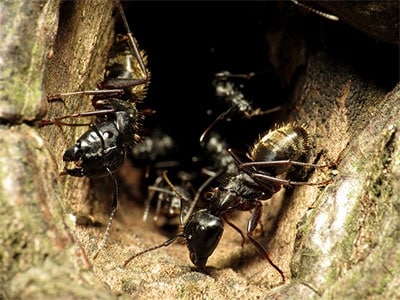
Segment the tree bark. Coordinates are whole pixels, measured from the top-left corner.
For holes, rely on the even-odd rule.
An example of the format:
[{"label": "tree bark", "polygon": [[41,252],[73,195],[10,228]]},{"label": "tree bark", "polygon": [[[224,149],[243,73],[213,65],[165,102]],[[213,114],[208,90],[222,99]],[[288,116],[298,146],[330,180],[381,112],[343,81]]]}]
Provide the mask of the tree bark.
[{"label": "tree bark", "polygon": [[[309,161],[313,163],[337,163],[335,168],[309,170],[290,175],[312,182],[320,182],[332,178],[332,182],[325,187],[305,186],[284,189],[263,204],[263,221],[264,235],[256,237],[268,250],[273,261],[286,274],[287,282],[283,287],[279,275],[248,242],[241,248],[241,236],[227,226],[216,250],[209,260],[208,274],[196,272],[192,266],[185,246],[177,243],[136,258],[125,270],[120,267],[130,255],[163,242],[167,237],[150,222],[142,222],[142,199],[128,199],[131,195],[123,193],[129,183],[140,186],[136,168],[132,174],[129,161],[120,173],[121,191],[117,212],[106,247],[94,262],[92,257],[104,232],[104,226],[108,218],[112,189],[108,178],[92,180],[59,175],[63,167],[62,156],[65,149],[71,146],[87,127],[49,126],[38,129],[33,122],[43,117],[44,108],[48,106],[46,118],[93,110],[88,97],[70,97],[61,102],[46,103],[45,94],[95,89],[103,74],[108,52],[114,36],[113,2],[109,1],[50,1],[24,2],[19,8],[1,3],[2,13],[7,21],[13,19],[16,25],[5,28],[6,37],[16,36],[2,48],[0,59],[8,64],[1,71],[12,70],[22,84],[16,85],[2,80],[0,111],[1,222],[0,248],[1,266],[0,285],[2,299],[65,299],[160,298],[254,299],[258,298],[293,299],[362,299],[399,298],[400,230],[399,218],[400,184],[400,88],[398,71],[387,66],[398,64],[398,41],[394,38],[395,22],[376,17],[372,24],[365,25],[363,9],[373,14],[370,8],[354,8],[348,16],[343,8],[351,2],[321,2],[321,7],[339,16],[340,22],[332,22],[299,9],[288,3],[269,3],[267,7],[276,9],[271,16],[265,6],[260,13],[268,52],[266,56],[273,66],[283,88],[291,92],[273,121],[281,125],[290,122],[306,124],[312,145]],[[245,229],[249,214],[242,213],[234,219],[236,225]],[[88,227],[70,220],[70,216],[88,221]],[[177,73],[171,73],[171,77],[180,79],[180,65],[176,62]],[[172,90],[177,94],[181,91],[175,80]],[[29,54],[15,55],[15,49],[22,49]],[[163,112],[169,116],[177,108],[171,104],[171,110]],[[181,105],[185,111],[189,109],[189,101]],[[392,15],[394,8],[389,3],[386,7]],[[26,14],[29,18],[10,18]],[[25,7],[29,7],[34,13],[28,14]],[[357,24],[354,28],[344,23]],[[153,20],[149,13],[148,24]],[[57,31],[58,9],[60,14]]]},{"label": "tree bark", "polygon": [[[57,62],[58,83],[69,82],[85,81],[87,77],[87,70],[92,67],[88,61],[99,42],[94,42],[88,46],[84,41],[85,29],[79,33],[81,41],[77,40],[71,44],[58,41],[64,28],[59,28],[56,41],[54,40],[57,29],[59,1],[13,1],[1,3],[3,45],[0,55],[2,64],[1,99],[0,107],[1,119],[0,129],[1,203],[0,221],[2,228],[0,238],[0,254],[1,262],[0,299],[110,299],[115,297],[103,285],[94,274],[84,249],[71,230],[73,224],[68,220],[67,215],[70,205],[62,190],[63,185],[59,179],[56,155],[62,151],[58,144],[61,138],[54,138],[53,143],[44,140],[32,122],[43,117],[47,107],[47,101],[44,87],[47,72],[60,53],[58,46],[65,47],[69,57],[79,55],[70,61],[79,62],[82,73],[77,73],[78,67],[68,69],[68,60],[64,60],[64,69],[60,69],[62,58]],[[63,13],[68,14],[59,25],[75,28],[93,18],[84,16],[85,10],[111,16],[112,4],[91,3],[75,2],[63,3]],[[97,27],[95,31],[103,32],[106,25],[111,27],[110,22],[105,22],[103,27]],[[85,53],[74,52],[78,47],[85,48]],[[49,138],[57,136],[53,132],[49,131]],[[52,77],[47,83],[53,86]],[[67,75],[62,70],[73,72]],[[50,87],[46,91],[54,91]]]}]

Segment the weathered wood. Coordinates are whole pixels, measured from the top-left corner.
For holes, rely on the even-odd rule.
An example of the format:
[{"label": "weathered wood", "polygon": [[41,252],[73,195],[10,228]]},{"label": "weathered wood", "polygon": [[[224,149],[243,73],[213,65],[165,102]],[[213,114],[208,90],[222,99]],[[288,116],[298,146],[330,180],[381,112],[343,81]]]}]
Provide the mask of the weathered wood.
[{"label": "weathered wood", "polygon": [[47,64],[47,56],[50,55],[50,44],[53,40],[56,32],[57,15],[56,11],[59,1],[3,1],[0,4],[0,17],[2,24],[2,29],[0,35],[2,46],[0,49],[0,55],[1,59],[0,64],[0,124],[5,123],[20,123],[24,121],[32,121],[40,119],[46,113],[47,103],[46,99],[42,96],[44,74]]},{"label": "weathered wood", "polygon": [[[0,246],[0,298],[5,299],[94,299],[110,299],[114,296],[105,288],[92,271],[92,266],[82,246],[71,229],[75,225],[68,220],[69,203],[62,191],[58,169],[59,157],[57,153],[63,150],[42,137],[32,122],[43,117],[47,103],[46,95],[44,91],[45,79],[50,61],[54,61],[58,54],[59,47],[64,47],[76,63],[69,76],[57,69],[64,77],[58,77],[59,85],[74,77],[83,81],[87,79],[88,68],[92,68],[89,53],[97,53],[93,50],[99,42],[89,44],[83,43],[86,29],[80,29],[81,38],[62,45],[54,39],[57,29],[59,1],[11,1],[0,4],[2,17],[2,45],[0,55],[2,78],[1,83],[0,170],[0,221],[1,225]],[[73,7],[68,10],[70,19],[63,15],[60,27],[69,25],[73,28],[87,20],[94,20],[93,16],[85,16],[83,12],[99,13],[111,17],[112,2],[73,2],[63,3],[62,14],[68,14],[65,6]],[[103,29],[112,25],[106,17],[104,25],[96,27],[96,32],[111,32]],[[63,60],[65,69],[69,69],[69,60]],[[82,75],[78,73],[76,65],[81,65]],[[64,29],[59,28],[57,38]],[[47,85],[53,85],[54,81],[49,80]],[[81,54],[76,48],[83,49]],[[66,33],[70,37],[75,35]]]},{"label": "weathered wood", "polygon": [[[96,190],[89,191],[88,179],[58,176],[63,167],[62,154],[86,128],[48,126],[38,130],[26,125],[2,126],[0,135],[1,197],[0,223],[4,225],[1,236],[1,289],[3,298],[93,298],[108,299],[118,295],[143,298],[229,298],[324,299],[399,298],[399,202],[400,152],[399,127],[400,89],[398,77],[388,74],[392,69],[378,66],[388,57],[396,64],[393,48],[378,43],[380,51],[375,51],[375,40],[345,26],[300,13],[289,3],[275,3],[283,19],[273,19],[267,8],[259,14],[267,19],[264,24],[266,41],[269,48],[268,59],[275,66],[281,82],[292,93],[281,112],[276,115],[276,123],[298,122],[306,124],[311,136],[312,148],[309,161],[316,163],[338,162],[337,170],[312,170],[293,175],[316,183],[332,177],[332,183],[325,187],[304,186],[284,189],[264,204],[263,223],[266,235],[257,237],[289,279],[287,284],[277,289],[270,290],[280,284],[280,277],[251,245],[240,246],[241,237],[233,230],[226,228],[220,243],[209,261],[209,274],[196,273],[191,265],[186,247],[178,243],[135,259],[125,270],[120,268],[125,259],[134,253],[163,242],[166,238],[151,222],[143,223],[141,205],[121,192],[118,210],[107,245],[95,261],[90,260],[104,232],[104,227],[77,225],[67,219],[68,214],[93,216],[95,221],[104,225],[108,216],[107,208],[112,195],[108,178],[95,180]],[[54,43],[47,41],[38,59],[45,59],[50,50],[52,57],[47,68],[45,85],[47,94],[93,89],[102,78],[107,54],[113,35],[112,1],[66,1],[61,4],[59,29]],[[83,97],[69,97],[62,103],[50,103],[47,118],[73,112],[92,110],[90,99]],[[234,223],[245,229],[249,214],[241,213]],[[129,166],[120,173],[121,177],[133,175]],[[137,177],[129,177],[124,183],[137,184]],[[170,76],[180,79],[178,60],[175,73]],[[392,23],[387,33],[381,36],[392,37]],[[45,96],[40,84],[35,93]],[[172,86],[175,94],[180,91],[177,84]],[[99,282],[103,282],[112,291],[107,291]],[[18,111],[18,120],[25,120]],[[149,15],[149,26],[153,20]]]}]

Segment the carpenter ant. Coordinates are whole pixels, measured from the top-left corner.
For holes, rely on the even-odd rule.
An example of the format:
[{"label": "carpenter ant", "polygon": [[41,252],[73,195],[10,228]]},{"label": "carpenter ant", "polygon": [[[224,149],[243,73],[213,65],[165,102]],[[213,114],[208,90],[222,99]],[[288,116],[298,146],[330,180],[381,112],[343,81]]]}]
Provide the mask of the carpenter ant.
[{"label": "carpenter ant", "polygon": [[60,175],[69,175],[79,177],[85,176],[93,178],[108,176],[113,180],[114,194],[112,204],[112,209],[103,238],[93,258],[95,259],[107,241],[113,218],[117,208],[118,198],[118,183],[113,174],[120,168],[125,159],[128,149],[142,139],[138,133],[143,117],[143,112],[139,111],[135,104],[144,98],[149,81],[150,74],[146,67],[146,57],[143,51],[139,51],[137,44],[127,22],[122,6],[119,1],[115,1],[128,35],[117,35],[115,43],[110,51],[103,81],[98,84],[97,90],[72,92],[48,96],[49,101],[57,100],[70,95],[93,95],[92,102],[95,111],[79,113],[60,117],[49,120],[40,120],[39,126],[51,125],[81,126],[89,124],[72,124],[64,122],[63,119],[96,116],[95,123],[89,125],[89,129],[78,139],[75,145],[65,151],[62,161],[75,163],[75,168],[66,168]]},{"label": "carpenter ant", "polygon": [[[157,224],[160,217],[163,216],[167,225],[179,225],[179,220],[177,223],[177,218],[181,218],[187,214],[190,205],[190,201],[181,201],[181,199],[166,183],[161,174],[155,180],[153,184],[148,186],[148,196],[145,202],[145,208],[143,216],[143,221],[146,221],[149,213],[152,200],[156,200],[156,208],[154,216],[154,223]],[[191,182],[192,176],[186,172],[182,171],[177,174],[181,181],[180,186],[175,186],[176,190],[181,194],[184,199],[190,199],[193,194],[194,188]]]},{"label": "carpenter ant", "polygon": [[237,164],[239,172],[227,179],[226,183],[210,191],[209,203],[206,208],[196,210],[185,223],[182,231],[160,245],[148,249],[134,255],[125,261],[123,267],[126,267],[131,260],[147,252],[170,245],[178,238],[184,238],[188,247],[191,261],[199,270],[204,271],[208,259],[212,254],[217,246],[224,230],[224,221],[240,233],[244,240],[245,237],[241,230],[229,220],[229,213],[236,211],[252,211],[247,227],[247,236],[250,241],[257,249],[280,274],[283,282],[285,282],[285,274],[273,263],[264,247],[253,238],[253,233],[262,216],[262,201],[269,199],[284,186],[297,185],[327,185],[330,181],[318,183],[310,183],[277,178],[276,176],[288,171],[291,167],[296,166],[318,168],[328,167],[328,165],[320,165],[296,161],[305,157],[309,148],[308,133],[304,127],[293,124],[289,124],[269,132],[256,141],[248,153],[249,162],[243,162],[231,149],[227,150]]},{"label": "carpenter ant", "polygon": [[173,137],[168,134],[164,132],[159,128],[155,128],[148,136],[143,137],[141,142],[137,144],[133,147],[131,152],[133,160],[138,161],[160,161],[165,160],[172,156],[177,149],[177,145]]},{"label": "carpenter ant", "polygon": [[148,135],[142,138],[141,142],[134,145],[130,153],[130,157],[135,166],[142,166],[145,170],[145,177],[147,180],[150,176],[150,170],[158,170],[166,168],[178,167],[181,163],[176,156],[179,146],[172,136],[164,132],[159,128],[156,128]]},{"label": "carpenter ant", "polygon": [[253,72],[248,74],[233,74],[227,71],[222,71],[224,72],[216,73],[213,82],[216,92],[217,97],[225,100],[229,104],[229,108],[224,112],[217,116],[217,117],[203,132],[200,137],[200,142],[202,142],[209,131],[218,121],[222,120],[231,114],[239,113],[245,118],[249,119],[255,116],[260,116],[271,113],[277,111],[282,108],[279,106],[266,110],[261,110],[260,108],[254,109],[249,101],[245,97],[242,91],[240,90],[241,86],[239,86],[232,81],[232,79],[250,79],[258,74]]},{"label": "carpenter ant", "polygon": [[[182,171],[177,174],[181,181],[181,185],[177,186],[172,184],[167,176],[167,171],[164,170],[161,176],[157,177],[154,184],[149,186],[149,196],[146,200],[146,206],[143,218],[144,222],[147,218],[147,216],[150,209],[151,200],[157,195],[157,202],[156,211],[154,217],[154,222],[157,223],[158,219],[161,215],[168,220],[168,225],[180,225],[186,222],[186,221],[196,207],[204,189],[216,178],[223,172],[216,172],[211,174],[201,185],[196,191],[191,182],[194,176],[186,172]],[[179,222],[175,222],[178,218]]]},{"label": "carpenter ant", "polygon": [[211,132],[207,137],[206,141],[204,142],[203,147],[204,157],[208,158],[212,165],[206,168],[211,172],[216,172],[222,170],[226,176],[231,176],[237,173],[238,169],[232,156],[227,153],[225,149],[229,148],[226,142],[219,133],[215,132]]},{"label": "carpenter ant", "polygon": [[[147,195],[144,205],[143,221],[147,220],[152,204],[155,204],[154,223],[160,227],[176,227],[182,223],[182,218],[186,216],[192,205],[196,205],[200,198],[200,194],[204,187],[201,187],[196,191],[195,185],[201,180],[194,170],[186,171],[181,170],[181,166],[186,164],[178,156],[178,152],[181,147],[175,142],[173,137],[163,131],[159,128],[155,128],[148,136],[143,138],[142,142],[135,145],[132,150],[132,159],[134,164],[145,164],[146,168],[145,178],[149,184],[147,190]],[[226,162],[218,151],[223,151],[224,157],[232,158],[224,152],[224,144],[219,145],[219,139],[210,139],[207,143],[207,157],[211,158],[213,162],[221,160],[221,164]],[[171,188],[162,175],[163,171],[168,170],[170,173],[173,168],[173,176],[180,182],[175,187],[185,200],[183,202]],[[215,179],[217,173],[222,169],[218,163],[212,171],[202,168],[202,174]],[[191,158],[191,162],[204,162],[204,158],[196,156]],[[230,159],[233,165],[234,160]],[[155,179],[152,173],[156,174]]]}]

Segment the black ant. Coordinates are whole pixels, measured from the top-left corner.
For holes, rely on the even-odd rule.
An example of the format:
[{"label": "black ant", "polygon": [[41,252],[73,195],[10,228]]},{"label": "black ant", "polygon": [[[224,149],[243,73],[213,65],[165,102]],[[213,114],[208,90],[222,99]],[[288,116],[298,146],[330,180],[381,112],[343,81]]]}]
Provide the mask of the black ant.
[{"label": "black ant", "polygon": [[146,221],[151,202],[154,198],[157,200],[156,205],[156,209],[154,217],[154,221],[156,224],[160,216],[162,216],[167,220],[166,225],[179,225],[185,223],[197,205],[202,195],[203,190],[216,178],[223,172],[217,172],[209,174],[205,174],[209,176],[196,191],[191,181],[194,179],[192,174],[182,171],[178,172],[177,176],[181,181],[180,185],[178,186],[172,184],[166,175],[168,171],[164,170],[161,175],[157,177],[153,185],[148,186],[149,194],[145,202],[145,211],[143,216],[143,220]]},{"label": "black ant", "polygon": [[258,74],[254,72],[246,74],[233,74],[227,71],[223,71],[215,74],[213,82],[216,92],[216,96],[224,100],[228,103],[229,107],[226,111],[217,116],[217,117],[202,133],[199,140],[202,142],[209,131],[218,121],[222,120],[231,114],[239,114],[247,119],[275,112],[282,108],[279,106],[266,110],[261,110],[261,108],[253,108],[250,101],[246,99],[241,89],[242,86],[233,82],[232,79],[246,79],[248,80]]},{"label": "black ant", "polygon": [[[103,81],[98,84],[97,90],[62,93],[48,96],[49,101],[61,100],[63,96],[78,95],[93,95],[92,102],[95,111],[79,113],[60,117],[49,120],[40,120],[39,127],[52,124],[70,126],[84,126],[89,125],[89,129],[78,139],[75,145],[65,151],[62,161],[75,163],[75,167],[71,169],[67,168],[60,174],[81,177],[86,176],[92,178],[108,176],[113,180],[114,194],[112,204],[112,209],[103,238],[94,256],[94,260],[106,243],[118,202],[118,183],[113,174],[122,166],[129,148],[142,139],[138,133],[144,114],[135,105],[145,97],[147,86],[149,82],[150,74],[146,67],[146,57],[143,51],[139,50],[135,39],[129,28],[121,3],[116,0],[116,5],[127,33],[126,35],[117,35],[116,40],[110,51]],[[62,121],[68,118],[78,118],[96,116],[95,124],[73,124]]]},{"label": "black ant", "polygon": [[[253,108],[250,101],[246,99],[242,91],[240,90],[241,86],[237,86],[231,79],[242,79],[249,80],[259,73],[251,72],[247,74],[233,74],[227,71],[223,71],[216,74],[213,83],[216,90],[217,97],[223,99],[228,103],[229,107],[226,111],[218,115],[215,119],[202,133],[199,140],[202,142],[209,131],[218,121],[222,120],[231,114],[239,114],[243,117],[249,119],[256,116],[260,116],[278,111],[282,108],[278,106],[263,111],[261,108]],[[337,16],[317,10],[302,3],[296,0],[289,0],[295,5],[301,8],[332,21],[338,21],[339,19]]]},{"label": "black ant", "polygon": [[[179,225],[179,221],[177,222],[178,216],[181,220],[187,213],[190,205],[190,201],[182,201],[172,189],[166,183],[162,175],[160,175],[155,180],[153,184],[148,186],[148,195],[144,203],[145,204],[145,208],[143,216],[143,221],[146,221],[150,210],[151,204],[155,199],[156,207],[153,219],[155,224],[158,224],[161,215],[165,220],[165,225]],[[177,175],[181,182],[178,186],[175,187],[184,199],[190,199],[193,194],[194,188],[191,182],[192,176],[188,172],[180,171]]]},{"label": "black ant", "polygon": [[[155,204],[155,209],[153,219],[155,224],[160,227],[175,227],[181,224],[184,217],[192,210],[191,207],[197,205],[202,191],[206,185],[220,174],[219,170],[223,169],[221,165],[225,163],[226,158],[230,158],[231,165],[235,165],[233,159],[224,151],[225,147],[225,143],[221,144],[220,139],[214,139],[215,135],[210,133],[210,138],[206,145],[206,156],[212,160],[214,165],[212,170],[202,169],[202,174],[212,178],[203,182],[200,188],[196,190],[195,186],[200,179],[193,170],[189,171],[185,171],[181,170],[181,166],[187,164],[178,158],[180,147],[172,136],[164,132],[159,128],[155,128],[148,136],[144,137],[141,143],[135,145],[132,149],[132,160],[135,165],[140,164],[146,166],[145,178],[149,184],[147,187],[147,196],[144,202],[144,208],[143,221],[147,220],[152,205]],[[171,171],[173,168],[173,176],[180,182],[174,187],[182,197],[180,198],[171,188],[162,174],[166,170]],[[204,162],[202,157],[191,157],[191,162]],[[155,173],[155,180],[152,173]],[[223,155],[219,153],[223,151]]]},{"label": "black ant", "polygon": [[[160,129],[161,128],[156,128],[148,135],[142,138],[141,142],[133,146],[130,153],[130,157],[134,165],[142,167],[145,169],[145,179],[148,180],[151,176],[151,170],[158,170],[168,168],[178,167],[181,163],[176,156],[179,146],[173,137]],[[155,175],[159,177],[159,174]]]},{"label": "black ant", "polygon": [[219,133],[215,132],[211,132],[202,146],[202,149],[204,153],[203,156],[207,158],[207,163],[210,162],[212,166],[207,166],[207,171],[212,172],[216,172],[222,170],[226,176],[230,176],[238,172],[238,169],[232,156],[227,153],[225,149],[229,148],[226,142]]},{"label": "black ant", "polygon": [[137,144],[133,147],[131,152],[133,160],[138,163],[141,161],[149,162],[148,161],[154,162],[165,161],[175,153],[178,147],[174,138],[170,135],[164,132],[160,128],[156,128],[148,135],[142,138],[141,142]]},{"label": "black ant", "polygon": [[293,166],[320,168],[328,167],[328,165],[320,165],[296,161],[305,157],[309,147],[309,138],[305,127],[290,124],[269,132],[261,137],[248,152],[249,162],[243,162],[231,149],[227,150],[238,166],[239,172],[228,179],[226,183],[210,191],[209,203],[207,207],[196,211],[192,214],[184,225],[182,231],[160,245],[150,248],[132,256],[124,262],[123,268],[133,259],[147,252],[170,245],[178,238],[184,238],[188,247],[191,261],[200,271],[204,271],[208,259],[212,254],[217,246],[224,230],[224,221],[238,231],[244,240],[244,235],[240,229],[230,221],[228,217],[231,212],[238,211],[252,211],[247,227],[247,237],[257,249],[280,274],[284,283],[285,281],[284,273],[273,263],[264,247],[253,238],[253,233],[262,218],[262,201],[269,199],[284,186],[299,185],[327,185],[331,180],[319,183],[300,182],[275,177],[288,171]]}]

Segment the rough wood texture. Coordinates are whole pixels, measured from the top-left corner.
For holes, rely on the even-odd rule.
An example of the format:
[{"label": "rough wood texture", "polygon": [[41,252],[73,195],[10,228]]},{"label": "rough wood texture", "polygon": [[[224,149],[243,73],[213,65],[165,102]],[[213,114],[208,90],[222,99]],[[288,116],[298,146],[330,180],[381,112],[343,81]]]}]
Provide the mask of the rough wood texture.
[{"label": "rough wood texture", "polygon": [[0,16],[2,28],[0,35],[2,46],[0,49],[0,55],[1,59],[0,64],[0,124],[4,122],[20,123],[24,121],[31,121],[40,119],[46,113],[47,103],[41,92],[43,89],[43,79],[46,66],[47,58],[50,52],[50,44],[54,38],[56,31],[55,24],[57,20],[57,14],[55,13],[57,5],[56,1],[11,1],[0,3]]},{"label": "rough wood texture", "polygon": [[[9,72],[2,81],[0,140],[0,180],[1,184],[0,195],[1,206],[0,221],[2,228],[0,238],[0,258],[1,262],[0,299],[109,299],[114,297],[101,283],[91,270],[91,263],[87,258],[84,249],[74,236],[67,215],[70,206],[62,192],[57,167],[57,156],[62,150],[57,150],[57,144],[45,142],[31,121],[43,116],[43,108],[47,107],[46,95],[43,88],[49,60],[59,44],[54,45],[54,38],[57,27],[59,1],[15,1],[1,4],[2,21],[7,25],[2,30],[2,34],[8,37],[7,42],[3,44],[0,61],[6,66],[2,71]],[[81,16],[85,10],[92,10],[96,5],[92,2],[86,4],[86,8],[79,8],[76,13]],[[81,53],[84,62],[89,55]],[[70,44],[64,44],[69,50],[73,49]],[[64,77],[61,81],[67,82],[69,77]],[[107,7],[111,16],[111,6]],[[76,53],[69,52],[70,57]],[[74,5],[73,1],[66,5]]]},{"label": "rough wood texture", "polygon": [[[331,23],[317,16],[300,14],[293,5],[272,3],[258,10],[269,52],[265,53],[285,89],[290,90],[290,95],[275,119],[276,123],[297,122],[306,124],[312,138],[311,163],[339,162],[336,170],[312,170],[295,175],[316,183],[332,177],[332,183],[325,187],[304,186],[283,190],[264,204],[264,235],[256,237],[268,250],[273,260],[287,276],[288,282],[280,287],[280,276],[248,242],[241,248],[241,237],[227,225],[220,243],[209,261],[208,275],[193,270],[185,245],[178,243],[135,259],[125,270],[121,268],[122,262],[132,254],[165,241],[167,237],[149,221],[142,222],[143,208],[139,199],[129,199],[130,195],[121,193],[118,210],[107,245],[95,261],[91,260],[104,231],[104,226],[86,226],[73,224],[68,218],[70,213],[94,218],[95,224],[106,224],[112,192],[108,178],[94,180],[90,191],[88,179],[57,176],[63,167],[62,154],[86,128],[76,128],[51,126],[40,129],[26,125],[1,125],[0,143],[1,189],[1,268],[0,287],[2,298],[60,299],[111,299],[115,298],[166,299],[254,299],[259,298],[288,299],[364,299],[399,298],[399,246],[400,116],[400,89],[398,73],[392,75],[390,65],[398,65],[398,47],[379,44],[343,23]],[[41,94],[94,89],[102,77],[109,47],[113,37],[112,1],[66,1],[61,4],[59,29],[54,43],[49,39],[36,59],[43,60],[52,48],[52,57],[44,73],[40,71],[38,77],[46,76],[46,92],[36,85],[34,93]],[[63,103],[50,103],[47,118],[73,112],[92,110],[89,98],[72,96]],[[141,174],[127,162],[120,174],[121,191],[140,186]],[[245,229],[249,213],[240,213],[234,223]],[[57,19],[57,1],[48,1],[55,7],[49,13],[49,19]],[[180,78],[180,66],[176,63],[177,74],[171,74],[171,78]],[[174,18],[173,10],[164,9],[167,18]],[[183,111],[189,110],[191,102],[181,103]],[[173,81],[174,96],[181,91]],[[152,62],[151,49],[146,49]],[[165,93],[161,98],[171,101]],[[164,57],[175,62],[175,57]]]}]

